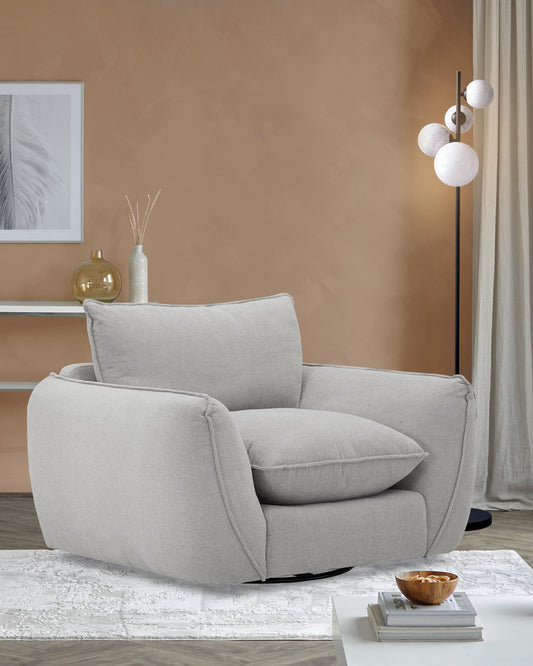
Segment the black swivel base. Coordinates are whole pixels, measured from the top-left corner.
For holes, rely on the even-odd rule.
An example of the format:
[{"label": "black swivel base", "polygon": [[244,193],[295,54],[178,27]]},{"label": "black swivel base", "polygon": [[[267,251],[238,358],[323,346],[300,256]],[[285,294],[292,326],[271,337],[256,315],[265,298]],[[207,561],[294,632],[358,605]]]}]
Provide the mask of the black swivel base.
[{"label": "black swivel base", "polygon": [[464,531],[470,531],[479,530],[490,526],[492,522],[492,517],[490,512],[484,510],[472,508],[470,514],[467,525]]},{"label": "black swivel base", "polygon": [[290,576],[269,578],[263,581],[250,581],[246,584],[273,584],[282,583],[282,584],[316,580],[335,576],[343,574],[354,568],[352,567],[345,567],[318,573],[303,573]]}]

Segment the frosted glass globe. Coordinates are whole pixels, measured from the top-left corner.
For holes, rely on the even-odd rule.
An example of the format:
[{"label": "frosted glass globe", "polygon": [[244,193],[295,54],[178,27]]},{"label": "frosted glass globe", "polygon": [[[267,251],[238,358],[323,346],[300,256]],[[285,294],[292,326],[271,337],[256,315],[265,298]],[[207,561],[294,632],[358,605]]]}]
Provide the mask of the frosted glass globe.
[{"label": "frosted glass globe", "polygon": [[421,151],[428,156],[435,157],[435,156],[440,148],[448,143],[451,136],[449,131],[444,125],[437,123],[430,123],[421,129],[418,135],[418,145]]},{"label": "frosted glass globe", "polygon": [[480,109],[488,107],[494,99],[494,92],[491,85],[486,80],[474,80],[466,86],[465,97],[467,101],[472,107]]},{"label": "frosted glass globe", "polygon": [[[473,122],[473,115],[471,110],[466,106],[461,105],[460,110],[465,116],[465,122],[461,126],[461,133],[465,132],[471,129]],[[457,129],[455,124],[452,119],[453,116],[456,112],[456,104],[447,110],[445,116],[445,123],[447,128],[451,131],[456,132]]]},{"label": "frosted glass globe", "polygon": [[441,181],[447,185],[454,187],[460,187],[465,185],[472,181],[478,172],[479,164],[479,160],[477,155],[473,148],[466,144],[455,141],[442,147],[438,152],[434,160],[434,169],[436,174]]}]

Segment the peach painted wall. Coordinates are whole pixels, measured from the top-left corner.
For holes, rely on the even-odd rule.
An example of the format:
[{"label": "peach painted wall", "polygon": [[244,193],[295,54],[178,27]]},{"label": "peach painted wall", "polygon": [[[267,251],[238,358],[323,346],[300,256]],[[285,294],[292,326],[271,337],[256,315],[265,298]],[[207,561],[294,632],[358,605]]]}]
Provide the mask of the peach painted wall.
[{"label": "peach painted wall", "polygon": [[[0,80],[85,81],[85,241],[82,245],[0,244],[0,299],[70,300],[71,270],[96,247],[119,266],[126,280],[121,300],[127,300],[127,261],[132,249],[123,197],[126,192],[136,198],[163,188],[145,243],[150,263],[150,299],[170,303],[199,303],[233,300],[288,291],[294,295],[302,333],[305,360],[443,373],[453,372],[454,193],[433,174],[432,161],[418,151],[416,139],[421,125],[441,121],[445,110],[454,102],[455,69],[463,68],[465,82],[472,77],[472,3],[459,0],[3,0]],[[90,359],[84,320],[1,319],[0,379],[40,379],[65,364]],[[28,491],[25,427],[26,394],[1,392],[0,492]],[[471,200],[468,186],[463,199],[463,372],[470,372]]]}]

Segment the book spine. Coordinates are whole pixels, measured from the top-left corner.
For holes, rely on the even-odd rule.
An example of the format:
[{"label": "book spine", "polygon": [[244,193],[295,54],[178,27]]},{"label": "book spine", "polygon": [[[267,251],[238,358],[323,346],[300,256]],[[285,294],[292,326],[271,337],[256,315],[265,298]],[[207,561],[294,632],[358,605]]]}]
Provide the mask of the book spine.
[{"label": "book spine", "polygon": [[384,625],[392,627],[467,627],[475,625],[476,615],[448,616],[405,616],[390,616],[384,619]]},{"label": "book spine", "polygon": [[387,611],[384,599],[382,594],[381,591],[378,595],[378,605],[381,612],[382,619],[384,624],[387,626],[389,625],[389,615]]}]

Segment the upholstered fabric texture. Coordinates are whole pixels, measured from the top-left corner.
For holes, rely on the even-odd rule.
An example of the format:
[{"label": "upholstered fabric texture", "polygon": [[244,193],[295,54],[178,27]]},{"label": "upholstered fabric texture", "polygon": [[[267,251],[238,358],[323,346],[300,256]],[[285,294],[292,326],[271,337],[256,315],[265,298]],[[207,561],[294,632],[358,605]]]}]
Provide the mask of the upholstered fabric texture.
[{"label": "upholstered fabric texture", "polygon": [[426,551],[427,534],[425,501],[418,492],[389,490],[374,496],[353,500],[293,506],[263,505],[267,526],[267,576],[271,577],[306,572],[316,572],[368,562],[375,563],[400,560],[404,558],[422,556]]},{"label": "upholstered fabric texture", "polygon": [[38,517],[47,546],[129,567],[199,582],[239,582],[264,578],[266,570],[265,554],[266,524],[253,484],[252,475],[245,447],[228,410],[219,402],[204,395],[162,390],[115,386],[52,375],[40,383],[32,393],[28,408],[28,440],[31,480]]},{"label": "upholstered fabric texture", "polygon": [[258,498],[264,503],[286,505],[331,502],[373,495],[389,488],[410,473],[427,454],[410,438],[388,427],[361,417],[329,411],[281,408],[271,409],[235,411],[232,416],[241,434],[249,456]]},{"label": "upholstered fabric texture", "polygon": [[289,506],[258,504],[250,463],[234,414],[206,396],[166,390],[114,386],[74,377],[92,378],[90,367],[83,364],[64,369],[63,378],[53,376],[41,382],[31,395],[28,411],[28,440],[32,486],[40,523],[48,545],[89,557],[193,581],[220,583],[237,582],[379,561],[389,561],[452,549],[460,541],[468,515],[473,474],[472,435],[475,407],[471,386],[462,378],[325,366],[304,366],[302,408],[357,414],[384,424],[414,439],[429,455],[393,488],[369,497],[341,501]]},{"label": "upholstered fabric texture", "polygon": [[66,366],[61,369],[59,373],[61,377],[77,379],[86,381],[95,382],[96,380],[93,363],[78,363]]},{"label": "upholstered fabric texture", "polygon": [[471,385],[462,377],[388,371],[350,367],[304,364],[301,408],[332,410],[362,416],[389,426],[412,438],[429,454],[411,474],[398,483],[398,487],[419,492],[426,500],[428,528],[428,554],[452,551],[462,537],[470,509],[473,489],[474,459],[475,400]]},{"label": "upholstered fabric texture", "polygon": [[302,364],[299,330],[291,297],[283,294],[269,298],[208,306],[84,303],[95,365],[76,364],[38,383],[28,404],[28,444],[31,480],[37,512],[47,546],[87,557],[196,582],[234,583],[451,551],[461,539],[469,512],[473,485],[475,401],[471,386],[464,378]]},{"label": "upholstered fabric texture", "polygon": [[292,299],[287,293],[261,299],[203,306],[116,303],[105,304],[89,300],[84,303],[96,377],[101,382],[125,385],[154,387],[205,393],[219,400],[230,409],[244,409],[298,406],[301,391],[302,357],[299,329]]}]

